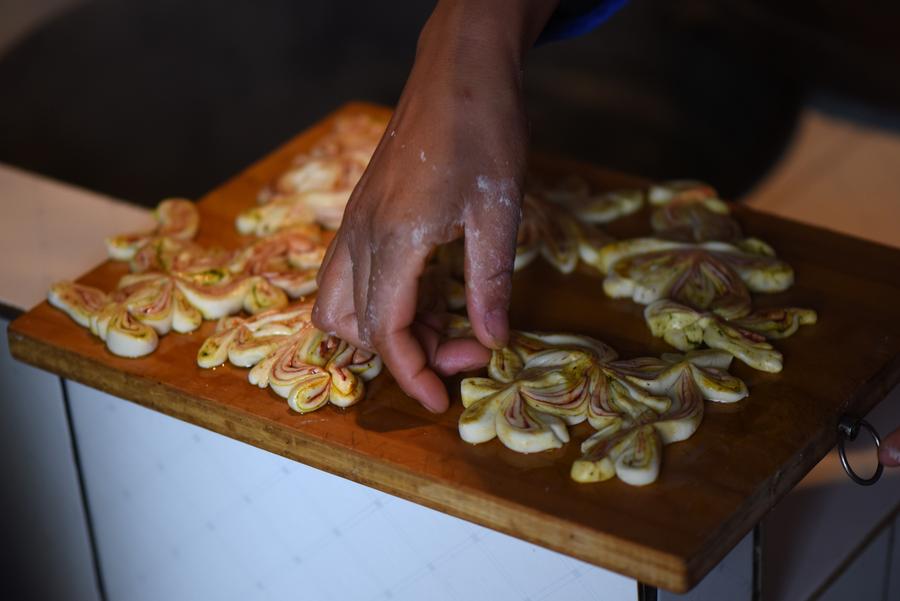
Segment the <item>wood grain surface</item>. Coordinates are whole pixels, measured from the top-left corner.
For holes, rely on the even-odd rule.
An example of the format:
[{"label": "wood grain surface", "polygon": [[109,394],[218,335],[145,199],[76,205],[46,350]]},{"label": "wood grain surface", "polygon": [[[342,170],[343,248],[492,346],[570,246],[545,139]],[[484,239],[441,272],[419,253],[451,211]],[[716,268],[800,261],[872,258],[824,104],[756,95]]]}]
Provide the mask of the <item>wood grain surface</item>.
[{"label": "wood grain surface", "polygon": [[[786,356],[782,374],[759,373],[736,362],[732,370],[749,384],[751,397],[734,405],[709,405],[699,431],[688,441],[666,447],[659,481],[640,489],[615,481],[581,485],[569,479],[569,469],[588,430],[585,424],[573,428],[573,442],[561,449],[527,456],[509,451],[497,440],[474,447],[459,440],[456,424],[461,410],[456,379],[449,383],[455,402],[445,415],[431,415],[403,394],[386,372],[370,384],[367,400],[345,411],[330,405],[307,416],[292,412],[282,398],[247,384],[247,370],[227,365],[208,371],[195,366],[196,351],[215,324],[207,322],[194,334],[164,336],[155,354],[136,360],[112,356],[101,341],[44,302],[15,321],[9,328],[10,350],[19,359],[159,411],[287,457],[678,593],[695,585],[835,444],[837,420],[842,413],[866,414],[900,379],[900,251],[738,207],[736,214],[747,232],[768,241],[796,270],[796,285],[784,293],[756,296],[756,306],[803,306],[819,311],[819,323],[775,344]],[[624,358],[672,350],[649,334],[636,303],[606,298],[597,275],[581,271],[566,277],[539,261],[514,278],[512,324],[519,329],[569,331],[591,335],[610,343]],[[357,112],[388,114],[387,109],[351,103],[202,199],[199,241],[229,247],[242,241],[232,226],[237,212],[253,205],[258,191],[326,131],[335,115]],[[601,188],[639,184],[643,181],[584,165],[544,157],[534,160],[538,169],[551,172],[577,171]],[[78,281],[110,290],[128,267],[107,261]],[[610,227],[615,235],[634,235],[648,232],[646,212]]]}]

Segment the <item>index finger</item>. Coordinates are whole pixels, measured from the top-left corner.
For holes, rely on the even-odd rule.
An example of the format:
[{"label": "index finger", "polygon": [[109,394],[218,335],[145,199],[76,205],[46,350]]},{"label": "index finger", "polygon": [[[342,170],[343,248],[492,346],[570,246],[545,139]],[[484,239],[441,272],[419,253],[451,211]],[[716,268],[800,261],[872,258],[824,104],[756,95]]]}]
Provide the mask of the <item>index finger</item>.
[{"label": "index finger", "polygon": [[418,278],[424,268],[426,257],[419,249],[414,249],[411,254],[383,248],[381,253],[372,253],[368,297],[364,318],[372,343],[402,390],[417,400],[426,408],[437,413],[445,411],[448,406],[448,396],[444,385],[428,364],[426,353],[413,334],[412,327],[415,317],[417,301]]}]

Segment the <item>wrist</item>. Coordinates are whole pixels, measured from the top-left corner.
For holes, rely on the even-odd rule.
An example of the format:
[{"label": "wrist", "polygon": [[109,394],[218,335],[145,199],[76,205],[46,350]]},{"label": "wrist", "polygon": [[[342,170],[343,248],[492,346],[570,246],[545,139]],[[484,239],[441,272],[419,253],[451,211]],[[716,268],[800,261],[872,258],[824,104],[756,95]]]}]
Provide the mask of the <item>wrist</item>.
[{"label": "wrist", "polygon": [[487,69],[506,69],[519,76],[526,55],[560,0],[440,0],[420,34],[417,50],[417,64],[421,58],[431,62],[451,62],[453,66],[476,70]]}]

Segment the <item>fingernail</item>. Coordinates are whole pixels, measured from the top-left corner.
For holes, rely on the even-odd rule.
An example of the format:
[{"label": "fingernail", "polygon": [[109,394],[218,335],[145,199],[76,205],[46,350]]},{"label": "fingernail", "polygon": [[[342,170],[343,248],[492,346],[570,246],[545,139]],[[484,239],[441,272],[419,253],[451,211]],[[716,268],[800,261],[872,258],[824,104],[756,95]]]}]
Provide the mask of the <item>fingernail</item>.
[{"label": "fingernail", "polygon": [[495,347],[500,348],[506,345],[506,340],[508,333],[508,328],[506,312],[503,310],[495,309],[488,312],[485,317],[485,327],[488,333],[493,340]]}]

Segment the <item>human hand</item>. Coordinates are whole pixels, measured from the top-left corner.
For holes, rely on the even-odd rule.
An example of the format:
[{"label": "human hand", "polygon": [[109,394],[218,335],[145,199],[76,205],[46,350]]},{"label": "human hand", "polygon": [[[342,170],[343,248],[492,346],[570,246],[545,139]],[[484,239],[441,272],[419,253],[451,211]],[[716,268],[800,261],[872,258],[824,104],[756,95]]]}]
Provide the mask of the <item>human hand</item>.
[{"label": "human hand", "polygon": [[[521,94],[521,62],[524,49],[530,46],[555,4],[547,1],[544,12],[524,14],[533,2],[524,0],[516,3],[440,2],[422,33],[413,70],[384,136],[346,208],[343,221],[319,272],[319,293],[313,316],[316,326],[380,354],[402,389],[435,413],[446,410],[448,395],[435,371],[446,374],[482,366],[491,358],[488,349],[505,346],[509,334],[507,317],[526,157],[527,129]],[[433,320],[416,320],[418,281],[434,248],[464,236],[467,313],[477,340],[440,340]],[[521,12],[509,9],[514,3]]]},{"label": "human hand", "polygon": [[879,459],[882,464],[889,467],[893,467],[900,466],[900,427],[885,437],[880,446],[879,451]]}]

